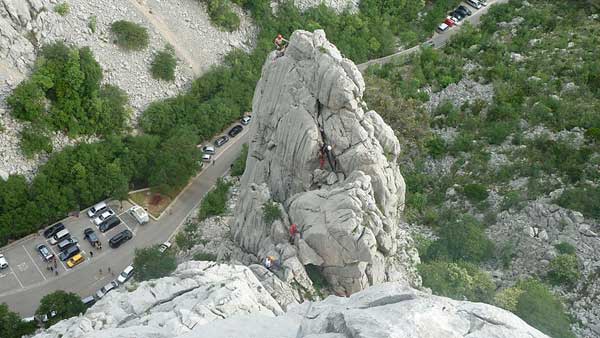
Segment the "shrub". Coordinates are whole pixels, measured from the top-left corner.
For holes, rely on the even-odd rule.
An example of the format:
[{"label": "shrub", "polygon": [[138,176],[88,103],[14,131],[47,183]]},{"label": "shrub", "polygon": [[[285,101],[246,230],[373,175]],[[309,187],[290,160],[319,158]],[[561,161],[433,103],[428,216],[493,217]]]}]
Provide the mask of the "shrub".
[{"label": "shrub", "polygon": [[576,253],[576,249],[572,244],[565,242],[560,242],[554,246],[559,253],[562,254],[571,255],[575,255]]},{"label": "shrub", "polygon": [[472,301],[490,303],[495,292],[495,286],[488,274],[480,270],[473,264],[462,262],[455,263],[443,261],[433,261],[429,263],[420,264],[418,268],[423,280],[423,285],[432,289],[434,294],[460,300],[466,299]]},{"label": "shrub", "polygon": [[577,256],[572,254],[561,254],[554,258],[550,263],[549,268],[548,277],[551,283],[557,285],[562,284],[571,286],[577,283],[580,277],[579,264],[578,266]]},{"label": "shrub", "polygon": [[317,292],[321,293],[321,290],[329,287],[329,283],[325,277],[322,272],[322,268],[318,266],[312,264],[308,264],[304,266],[308,276],[312,282]]},{"label": "shrub", "polygon": [[65,2],[55,5],[54,10],[56,13],[62,16],[64,16],[68,15],[70,11],[70,7],[68,3],[66,2]]},{"label": "shrub", "polygon": [[514,209],[519,210],[523,207],[523,203],[524,199],[519,191],[508,191],[504,196],[502,200],[501,207],[500,205],[501,210],[505,210]]},{"label": "shrub", "polygon": [[138,24],[120,19],[119,21],[113,22],[111,26],[111,30],[115,35],[116,38],[115,43],[120,47],[126,50],[130,50],[137,51],[142,50],[148,46],[149,42],[149,36],[146,28]]},{"label": "shrub", "polygon": [[175,256],[172,252],[168,250],[162,253],[158,250],[158,246],[154,246],[140,249],[135,249],[135,254],[133,264],[136,268],[135,280],[143,281],[160,278],[168,275],[175,270],[177,265]]},{"label": "shrub", "polygon": [[516,287],[524,291],[518,299],[515,313],[530,325],[547,334],[552,337],[559,338],[573,338],[575,337],[570,330],[570,325],[569,318],[565,311],[563,304],[557,299],[552,294],[548,288],[538,281],[531,279],[517,283]]},{"label": "shrub", "polygon": [[20,145],[22,150],[26,157],[31,158],[36,154],[41,153],[39,152],[51,153],[53,149],[52,143],[50,139],[43,130],[41,130],[28,126],[23,129],[20,134],[21,141]]},{"label": "shrub", "polygon": [[226,182],[220,178],[217,182],[215,188],[208,193],[206,195],[202,201],[201,206],[199,212],[199,217],[201,221],[209,217],[215,216],[223,214],[226,210],[227,195],[231,184]]},{"label": "shrub", "polygon": [[488,192],[486,187],[480,184],[472,183],[474,184],[466,184],[463,189],[463,192],[467,198],[467,199],[473,203],[477,203],[486,200],[488,196]]},{"label": "shrub", "polygon": [[233,164],[231,168],[230,174],[233,176],[239,176],[243,175],[244,172],[246,167],[246,162],[248,155],[248,145],[244,144],[240,153],[240,154]]},{"label": "shrub", "polygon": [[217,256],[215,254],[202,252],[198,252],[193,255],[193,260],[200,261],[215,261],[217,260]]},{"label": "shrub", "polygon": [[511,312],[516,312],[520,296],[525,292],[517,287],[510,287],[512,288],[507,288],[497,293],[494,297],[493,304]]},{"label": "shrub", "polygon": [[600,142],[600,127],[593,127],[586,130],[584,136],[588,139],[594,142]]},{"label": "shrub", "polygon": [[187,250],[191,249],[194,245],[195,244],[192,236],[189,234],[185,232],[179,232],[175,237],[175,242],[179,248],[183,250]]},{"label": "shrub", "polygon": [[434,158],[440,158],[447,153],[447,146],[445,141],[440,137],[436,135],[431,138],[426,142],[425,146],[428,151],[429,154]]},{"label": "shrub", "polygon": [[25,80],[18,85],[8,97],[6,101],[12,111],[12,115],[17,118],[28,121],[36,121],[42,118],[42,115],[45,110],[45,93],[43,88],[35,82],[31,80]]},{"label": "shrub", "polygon": [[44,323],[46,329],[61,320],[76,316],[85,312],[87,307],[83,303],[78,295],[73,293],[68,293],[62,290],[58,290],[43,297],[40,301],[40,305],[36,311],[36,315],[41,317],[50,314],[53,310],[57,314],[53,317],[48,316],[48,321]]},{"label": "shrub", "polygon": [[579,211],[585,216],[597,219],[600,219],[600,187],[595,187],[586,185],[582,185],[577,187],[569,189],[565,189],[556,202],[562,207]]},{"label": "shrub", "polygon": [[151,71],[153,78],[171,81],[175,80],[175,69],[177,61],[175,57],[175,52],[172,46],[167,45],[164,50],[157,53],[155,55],[151,65]]},{"label": "shrub", "polygon": [[505,269],[509,268],[513,258],[515,257],[515,252],[514,254],[515,247],[513,243],[511,242],[505,242],[500,248],[498,254],[498,260],[502,263],[502,267]]},{"label": "shrub", "polygon": [[228,0],[203,0],[207,6],[207,11],[212,22],[216,25],[230,32],[234,31],[238,29],[240,24],[240,20],[236,13],[232,12],[231,6]]},{"label": "shrub", "polygon": [[263,217],[266,223],[270,225],[271,224],[277,219],[281,219],[282,215],[281,211],[278,204],[272,201],[268,201],[263,204],[262,210],[263,208]]},{"label": "shrub", "polygon": [[88,25],[88,29],[89,27],[93,34],[94,33],[96,32],[97,24],[97,17],[94,15],[89,18]]}]

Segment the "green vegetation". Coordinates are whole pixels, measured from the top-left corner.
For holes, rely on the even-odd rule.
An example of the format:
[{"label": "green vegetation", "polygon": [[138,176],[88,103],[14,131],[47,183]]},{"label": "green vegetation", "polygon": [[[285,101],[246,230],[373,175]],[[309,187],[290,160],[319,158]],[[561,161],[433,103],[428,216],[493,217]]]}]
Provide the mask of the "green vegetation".
[{"label": "green vegetation", "polygon": [[215,188],[206,194],[202,201],[198,215],[200,220],[203,220],[209,217],[221,215],[225,212],[227,207],[226,203],[227,201],[227,196],[232,183],[226,182],[220,178],[217,182]]},{"label": "green vegetation", "polygon": [[593,218],[600,219],[600,187],[590,186],[586,184],[582,184],[570,189],[565,189],[557,201],[557,204],[562,207],[580,211],[584,216]]},{"label": "green vegetation", "polygon": [[486,187],[480,184],[472,183],[468,183],[470,184],[465,185],[463,191],[468,200],[474,203],[476,203],[484,201],[488,196],[488,192]]},{"label": "green vegetation", "polygon": [[217,256],[215,254],[202,252],[198,252],[193,255],[193,260],[200,261],[215,261],[217,260]]},{"label": "green vegetation", "polygon": [[63,2],[54,6],[54,11],[58,14],[62,16],[64,16],[68,15],[70,11],[70,7],[68,3],[67,2]]},{"label": "green vegetation", "polygon": [[574,285],[580,278],[579,264],[578,263],[577,256],[573,254],[561,254],[554,258],[550,263],[549,267],[548,278],[552,284],[558,285],[562,284],[570,286]]},{"label": "green vegetation", "polygon": [[116,38],[115,43],[120,47],[126,50],[135,51],[139,51],[145,49],[149,43],[149,35],[146,28],[138,24],[128,21],[121,20],[111,23],[111,30],[114,34]]},{"label": "green vegetation", "polygon": [[151,66],[151,73],[154,79],[160,79],[168,81],[173,81],[175,78],[175,69],[177,61],[175,57],[175,52],[173,46],[167,45],[163,51],[160,51],[155,54]]},{"label": "green vegetation", "polygon": [[233,176],[239,176],[243,175],[244,172],[246,167],[246,162],[248,155],[248,146],[247,144],[243,144],[242,149],[238,158],[234,162],[232,167],[230,173]]},{"label": "green vegetation", "polygon": [[[40,304],[36,312],[36,316],[43,317],[44,315],[48,315],[48,320],[45,324],[46,329],[61,320],[76,316],[85,312],[87,308],[83,303],[78,295],[74,293],[59,290],[46,295],[40,300]],[[54,316],[49,316],[53,311],[57,314]]]},{"label": "green vegetation", "polygon": [[282,215],[281,211],[279,208],[278,204],[272,201],[268,201],[264,203],[262,207],[263,211],[263,218],[267,225],[268,224],[272,224],[275,220],[280,219],[281,219]]},{"label": "green vegetation", "polygon": [[160,278],[168,275],[174,271],[177,266],[176,259],[172,251],[168,250],[162,253],[158,250],[158,246],[149,247],[135,250],[135,254],[133,264],[136,268],[135,280],[143,281]]},{"label": "green vegetation", "polygon": [[36,154],[42,152],[51,153],[53,148],[51,141],[45,131],[28,126],[23,129],[20,134],[21,142],[21,148],[26,157],[31,158]]},{"label": "green vegetation", "polygon": [[93,34],[94,33],[96,32],[97,24],[97,17],[94,15],[89,18],[88,25],[88,29],[89,27]]},{"label": "green vegetation", "polygon": [[309,278],[312,282],[314,287],[318,294],[322,297],[323,295],[323,290],[328,288],[330,286],[328,281],[322,273],[322,268],[318,266],[311,264],[307,264],[309,265],[305,265],[305,269]]},{"label": "green vegetation", "polygon": [[217,26],[225,30],[230,32],[234,31],[238,29],[240,24],[240,20],[236,13],[233,12],[231,8],[231,3],[227,0],[201,0],[207,5],[207,11],[212,22]]},{"label": "green vegetation", "polygon": [[24,336],[32,335],[37,328],[35,322],[27,323],[22,321],[21,317],[17,313],[10,311],[5,303],[1,303],[0,306],[0,337],[7,338],[20,338]]},{"label": "green vegetation", "polygon": [[555,245],[555,247],[559,254],[575,255],[576,253],[576,249],[572,244],[565,242],[561,242]]},{"label": "green vegetation", "polygon": [[459,300],[467,299],[471,301],[491,303],[496,287],[487,273],[481,271],[474,265],[470,263],[460,262],[455,263],[444,261],[434,261],[419,265],[418,270],[422,277],[424,286],[431,288],[434,294],[448,297]]},{"label": "green vegetation", "polygon": [[18,119],[32,122],[32,126],[44,129],[66,131],[71,135],[88,134],[108,135],[118,133],[123,130],[127,112],[125,108],[127,97],[125,93],[116,87],[108,85],[101,86],[102,70],[88,47],[77,49],[69,47],[61,42],[57,42],[43,47],[37,60],[31,78],[21,82],[7,99],[12,115]]}]

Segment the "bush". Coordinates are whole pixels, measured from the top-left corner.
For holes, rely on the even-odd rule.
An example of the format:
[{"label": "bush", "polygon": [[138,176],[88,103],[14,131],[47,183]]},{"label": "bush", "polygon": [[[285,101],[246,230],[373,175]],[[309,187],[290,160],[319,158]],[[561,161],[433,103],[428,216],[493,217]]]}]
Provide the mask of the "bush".
[{"label": "bush", "polygon": [[199,212],[199,217],[201,221],[209,217],[215,216],[223,214],[226,210],[227,195],[231,184],[226,182],[219,177],[215,188],[206,194],[206,195],[202,201]]},{"label": "bush", "polygon": [[30,336],[36,331],[37,327],[35,322],[25,323],[17,313],[10,311],[8,307],[5,303],[0,303],[0,337],[7,338],[20,338],[24,336]]},{"label": "bush", "polygon": [[202,252],[198,252],[193,255],[193,260],[200,261],[215,261],[217,260],[217,256],[215,254]]},{"label": "bush", "polygon": [[70,10],[69,4],[66,2],[65,2],[55,5],[54,10],[56,13],[62,16],[65,16],[69,14]]},{"label": "bush", "polygon": [[577,187],[569,189],[565,189],[556,202],[561,207],[579,211],[585,216],[597,219],[600,219],[600,187],[595,187],[586,185],[582,185]]},{"label": "bush", "polygon": [[463,262],[459,262],[455,263],[443,261],[433,261],[428,263],[420,264],[418,268],[423,280],[423,286],[431,288],[434,294],[460,300],[466,299],[470,301],[490,303],[494,294],[495,286],[488,274],[482,271],[472,264]]},{"label": "bush", "polygon": [[436,159],[442,157],[446,154],[447,150],[447,146],[445,141],[440,137],[436,135],[430,139],[426,142],[425,146],[431,156]]},{"label": "bush", "polygon": [[178,247],[183,250],[187,250],[191,249],[194,245],[195,244],[192,236],[189,234],[185,232],[178,232],[176,236],[175,237],[175,242],[177,246]]},{"label": "bush", "polygon": [[467,198],[467,199],[473,203],[478,203],[483,201],[487,199],[488,195],[488,192],[486,187],[480,184],[472,183],[474,184],[466,184],[463,189],[463,192]]},{"label": "bush", "polygon": [[600,127],[594,127],[586,130],[584,136],[589,140],[598,143],[600,143]]},{"label": "bush", "polygon": [[167,276],[175,270],[177,266],[175,255],[168,250],[162,253],[158,250],[158,246],[154,246],[140,249],[135,249],[135,254],[133,264],[136,268],[135,280],[144,281],[152,279],[155,279]]},{"label": "bush", "polygon": [[515,249],[515,245],[511,242],[505,242],[500,248],[498,254],[498,259],[501,263],[504,269],[508,269],[510,266],[512,262],[512,260],[516,255],[514,251]]},{"label": "bush", "polygon": [[497,293],[494,297],[493,304],[504,309],[512,312],[516,312],[518,303],[520,296],[525,292],[521,289],[514,287],[510,287],[512,288],[507,288]]},{"label": "bush", "polygon": [[263,211],[263,216],[264,220],[268,225],[272,224],[275,220],[280,219],[281,219],[282,215],[281,211],[279,207],[279,204],[272,201],[268,201],[264,203],[262,207]]},{"label": "bush", "polygon": [[207,11],[212,22],[217,26],[222,28],[227,31],[231,32],[237,30],[240,24],[240,20],[236,13],[232,12],[231,6],[228,0],[203,0],[207,6]]},{"label": "bush", "polygon": [[233,164],[231,168],[230,174],[233,176],[239,176],[243,175],[244,172],[246,167],[246,162],[248,155],[248,146],[247,144],[243,144],[240,154]]},{"label": "bush", "polygon": [[563,305],[559,300],[554,297],[548,288],[538,281],[530,279],[528,280],[519,282],[516,287],[524,291],[518,299],[515,313],[526,322],[539,330],[552,337],[559,338],[573,338],[575,337],[570,330],[570,322]]},{"label": "bush", "polygon": [[46,329],[59,321],[76,316],[85,312],[87,308],[83,303],[78,295],[73,293],[69,293],[59,290],[45,296],[40,300],[40,304],[36,312],[36,316],[42,317],[42,316],[50,314],[53,310],[57,314],[53,317],[48,316],[48,321],[44,324]]},{"label": "bush", "polygon": [[520,192],[518,191],[508,191],[504,196],[502,200],[501,207],[500,205],[501,210],[507,210],[511,209],[520,210],[523,206],[524,199]]},{"label": "bush", "polygon": [[113,22],[111,26],[111,30],[115,35],[116,38],[115,43],[120,47],[126,50],[140,51],[146,48],[149,43],[149,36],[146,28],[138,24],[120,19],[119,21]]},{"label": "bush", "polygon": [[325,277],[322,272],[322,267],[311,264],[305,265],[305,269],[309,278],[312,282],[314,287],[318,293],[321,293],[321,290],[329,287],[329,283]]},{"label": "bush", "polygon": [[94,33],[96,32],[97,24],[97,17],[94,15],[89,18],[88,24],[88,28],[90,28],[91,32]]},{"label": "bush", "polygon": [[41,119],[45,109],[45,93],[43,88],[35,82],[31,80],[25,80],[18,85],[8,97],[6,101],[11,110],[13,116],[19,119],[29,121],[36,121]]},{"label": "bush", "polygon": [[167,45],[164,50],[157,53],[155,55],[151,65],[151,71],[153,78],[158,79],[169,81],[173,81],[175,78],[175,69],[177,61],[175,57],[175,52],[172,46]]},{"label": "bush", "polygon": [[426,261],[436,259],[449,259],[453,261],[459,261],[480,262],[491,258],[494,249],[494,245],[486,236],[482,226],[476,219],[469,215],[463,215],[460,219],[453,216],[445,216],[438,232],[439,239],[433,242],[429,247],[426,256]]},{"label": "bush", "polygon": [[572,254],[561,254],[556,257],[550,262],[548,276],[549,279],[552,284],[557,285],[561,284],[565,285],[572,286],[576,284],[580,277],[579,264],[578,266],[577,256]]},{"label": "bush", "polygon": [[559,253],[559,254],[574,255],[576,254],[576,249],[572,244],[565,242],[560,242],[554,246]]},{"label": "bush", "polygon": [[31,158],[36,154],[41,153],[39,152],[51,153],[53,149],[52,143],[50,139],[43,130],[41,130],[28,126],[23,129],[20,134],[21,141],[20,146],[22,151],[26,157]]}]

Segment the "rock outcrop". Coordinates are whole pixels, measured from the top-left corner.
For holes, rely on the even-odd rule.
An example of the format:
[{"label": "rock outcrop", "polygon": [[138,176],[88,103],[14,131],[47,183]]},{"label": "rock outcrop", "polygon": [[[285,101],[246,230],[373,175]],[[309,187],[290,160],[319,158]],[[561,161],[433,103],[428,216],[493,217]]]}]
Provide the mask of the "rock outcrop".
[{"label": "rock outcrop", "polygon": [[[400,215],[404,206],[405,183],[397,165],[400,145],[392,130],[376,112],[368,110],[362,98],[365,86],[362,76],[354,64],[343,56],[326,38],[323,31],[294,31],[284,56],[277,57],[275,51],[267,57],[253,100],[252,138],[234,225],[232,231],[235,240],[246,250],[260,257],[275,256],[284,272],[283,281],[294,280],[302,286],[310,283],[302,266],[315,265],[338,294],[352,294],[370,285],[389,281],[404,280],[414,285],[420,285],[420,279],[414,267],[419,259],[410,237],[400,224]],[[265,220],[263,208],[266,203],[276,203],[282,216],[271,223]],[[291,224],[296,224],[300,232],[291,245],[289,230]]]},{"label": "rock outcrop", "polygon": [[61,321],[47,330],[37,334],[34,338],[118,338],[122,337],[185,338],[229,338],[233,337],[290,338],[382,338],[401,337],[538,338],[547,337],[509,312],[486,304],[457,301],[426,294],[411,288],[404,283],[387,283],[372,287],[346,298],[331,296],[324,301],[293,306],[287,313],[283,314],[280,308],[246,267],[191,261],[179,266],[173,276],[141,283],[131,293],[122,288],[110,293],[81,316]]}]

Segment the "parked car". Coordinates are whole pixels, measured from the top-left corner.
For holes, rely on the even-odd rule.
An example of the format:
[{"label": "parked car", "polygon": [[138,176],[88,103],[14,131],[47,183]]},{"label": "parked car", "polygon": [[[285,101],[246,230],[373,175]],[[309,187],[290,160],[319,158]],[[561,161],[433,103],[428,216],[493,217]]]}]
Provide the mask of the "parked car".
[{"label": "parked car", "polygon": [[92,228],[86,228],[84,231],[84,239],[85,239],[94,247],[100,242],[99,239]]},{"label": "parked car", "polygon": [[70,247],[63,251],[59,254],[59,258],[61,261],[65,261],[70,258],[74,256],[79,253],[80,253],[80,248],[76,245],[71,247]]},{"label": "parked car", "polygon": [[202,161],[205,162],[211,162],[212,159],[212,155],[208,154],[203,154],[202,157]]},{"label": "parked car", "polygon": [[449,27],[453,27],[456,23],[449,17],[444,20],[443,24],[445,24]]},{"label": "parked car", "polygon": [[450,13],[449,12],[449,16],[458,24],[458,22],[462,21],[466,16],[466,13],[459,11],[456,10]]},{"label": "parked car", "polygon": [[52,245],[54,245],[63,240],[71,236],[69,231],[67,229],[63,229],[55,234],[55,235],[48,240],[48,242]]},{"label": "parked car", "polygon": [[445,23],[441,23],[436,29],[436,30],[438,33],[442,33],[448,30],[450,26],[449,25]]},{"label": "parked car", "polygon": [[53,236],[60,231],[64,229],[65,229],[65,227],[63,223],[57,223],[44,230],[43,234],[45,238],[49,238]]},{"label": "parked car", "polygon": [[234,137],[240,133],[242,132],[243,128],[241,125],[235,125],[228,133],[228,135],[233,138]]},{"label": "parked car", "polygon": [[120,284],[124,284],[127,280],[131,278],[134,272],[134,267],[130,265],[131,266],[128,266],[121,272],[117,278],[117,280]]},{"label": "parked car", "polygon": [[99,231],[103,232],[104,233],[120,224],[121,222],[120,218],[117,217],[113,217],[104,222],[101,223],[98,227]]},{"label": "parked car", "polygon": [[4,255],[2,254],[0,254],[0,269],[4,269],[9,267],[7,266],[9,266],[7,261]]},{"label": "parked car", "polygon": [[57,248],[62,251],[72,246],[77,244],[78,242],[77,238],[73,237],[70,237],[58,243]]},{"label": "parked car", "polygon": [[251,115],[246,115],[248,116],[244,116],[240,121],[243,125],[248,125],[250,123],[251,119]]},{"label": "parked car", "polygon": [[97,215],[108,209],[108,207],[105,202],[100,202],[90,208],[87,212],[88,217],[93,218]]},{"label": "parked car", "polygon": [[107,209],[101,214],[92,220],[96,226],[98,226],[102,223],[115,215],[114,211],[111,209]]},{"label": "parked car", "polygon": [[224,135],[214,141],[214,145],[218,147],[220,147],[229,141],[229,137],[228,137]]},{"label": "parked car", "polygon": [[456,10],[462,12],[468,16],[472,15],[472,13],[470,9],[462,5],[459,5]]},{"label": "parked car", "polygon": [[54,255],[50,250],[45,244],[40,244],[36,246],[36,249],[42,258],[46,261],[50,261],[54,256]]},{"label": "parked car", "polygon": [[165,242],[159,246],[159,252],[163,253],[171,247],[172,245],[173,244],[168,241]]},{"label": "parked car", "polygon": [[478,0],[479,3],[483,6],[487,6],[487,0]]},{"label": "parked car", "polygon": [[95,297],[93,296],[89,296],[81,299],[82,303],[88,307],[92,306],[96,301]]},{"label": "parked car", "polygon": [[204,154],[208,154],[213,155],[215,154],[215,148],[213,146],[209,146],[207,145],[202,147],[202,151]]},{"label": "parked car", "polygon": [[133,237],[133,235],[130,231],[126,229],[112,237],[109,241],[109,243],[110,247],[114,248],[118,248],[120,245],[129,240]]},{"label": "parked car", "polygon": [[476,9],[479,9],[483,7],[483,6],[479,1],[475,0],[466,0],[465,2],[471,6]]},{"label": "parked car", "polygon": [[149,216],[146,210],[143,208],[139,206],[133,206],[129,211],[132,216],[136,219],[139,224],[144,224],[148,222],[149,222]]},{"label": "parked car", "polygon": [[70,268],[72,268],[85,260],[85,257],[80,253],[79,253],[74,256],[70,258],[67,262],[67,266]]},{"label": "parked car", "polygon": [[54,318],[57,314],[58,313],[54,310],[53,309],[50,313],[42,315],[35,315],[34,317],[38,322],[43,324],[44,323],[48,322],[49,319]]},{"label": "parked car", "polygon": [[100,299],[110,291],[118,287],[118,283],[114,280],[112,281],[97,291],[96,295],[98,299]]}]

